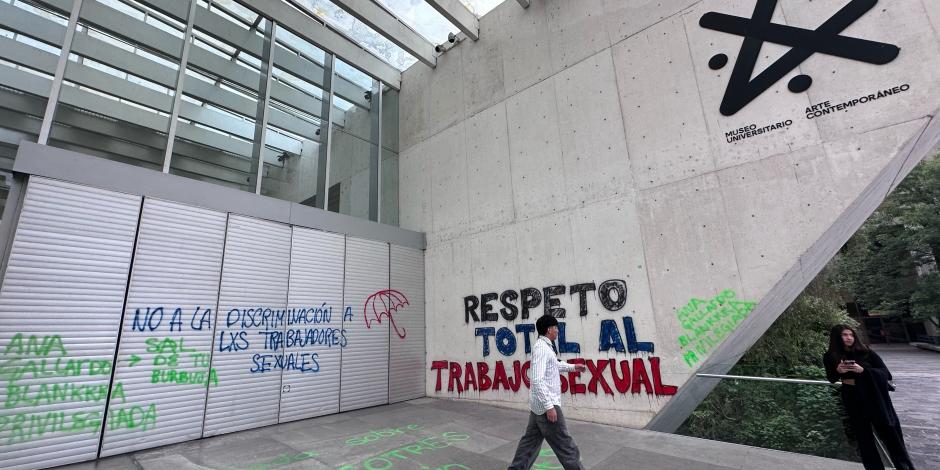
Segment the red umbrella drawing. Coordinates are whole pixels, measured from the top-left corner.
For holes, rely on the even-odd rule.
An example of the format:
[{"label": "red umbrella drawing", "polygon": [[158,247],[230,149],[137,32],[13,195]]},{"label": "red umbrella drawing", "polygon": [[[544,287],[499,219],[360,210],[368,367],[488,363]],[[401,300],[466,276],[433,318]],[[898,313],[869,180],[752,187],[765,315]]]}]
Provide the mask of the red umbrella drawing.
[{"label": "red umbrella drawing", "polygon": [[381,324],[383,315],[388,319],[390,324],[398,336],[403,340],[406,336],[406,332],[403,327],[400,331],[394,320],[394,314],[400,309],[410,304],[405,295],[398,291],[389,289],[380,291],[373,294],[366,299],[363,312],[366,326],[371,329],[371,325],[373,321],[377,322]]}]

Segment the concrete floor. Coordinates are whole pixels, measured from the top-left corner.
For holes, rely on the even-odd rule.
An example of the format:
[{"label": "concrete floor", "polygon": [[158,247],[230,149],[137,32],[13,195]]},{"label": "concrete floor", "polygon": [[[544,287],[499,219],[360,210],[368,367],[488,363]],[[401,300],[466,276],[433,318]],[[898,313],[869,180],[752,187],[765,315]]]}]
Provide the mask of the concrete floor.
[{"label": "concrete floor", "polygon": [[917,469],[940,469],[940,410],[940,353],[933,351],[916,348],[906,344],[896,344],[884,345],[873,345],[874,350],[881,356],[891,372],[897,389],[892,395],[892,401],[900,420],[905,439],[911,458]]},{"label": "concrete floor", "polygon": [[[525,412],[458,401],[424,398],[403,403],[366,409],[220,436],[59,468],[71,470],[107,469],[177,470],[212,469],[235,470],[301,469],[432,470],[504,469],[512,458],[518,440],[525,428],[527,416]],[[785,469],[862,469],[858,464],[674,435],[569,420],[569,429],[580,447],[585,467],[595,469],[682,470],[758,469],[764,470]],[[546,444],[534,468],[541,470],[562,469]]]}]

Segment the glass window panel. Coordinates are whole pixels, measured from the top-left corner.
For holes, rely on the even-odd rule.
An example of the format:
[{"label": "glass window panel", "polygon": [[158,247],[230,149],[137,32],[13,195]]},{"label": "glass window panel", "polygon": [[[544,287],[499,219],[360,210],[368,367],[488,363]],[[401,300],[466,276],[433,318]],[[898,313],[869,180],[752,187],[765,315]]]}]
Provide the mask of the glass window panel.
[{"label": "glass window panel", "polygon": [[68,16],[59,13],[51,10],[45,10],[43,6],[35,6],[29,3],[27,3],[21,0],[15,0],[4,2],[11,4],[17,8],[27,11],[42,18],[59,24],[63,26],[68,26]]},{"label": "glass window panel", "polygon": [[[49,141],[51,145],[162,171],[167,136],[183,44],[184,26],[177,22],[152,18],[151,13],[135,2],[120,0],[84,0],[79,16],[79,26],[74,37],[69,61],[66,67]],[[116,14],[121,21],[109,20]]]},{"label": "glass window panel", "polygon": [[206,43],[200,46],[214,49],[216,53],[227,57],[231,57],[239,50],[223,42],[216,39],[209,34],[204,33],[202,30],[196,30],[195,35],[201,42]]},{"label": "glass window panel", "polygon": [[322,66],[326,60],[326,54],[323,50],[285,29],[281,28],[277,32],[278,43],[288,49],[289,49]]},{"label": "glass window panel", "polygon": [[320,19],[347,36],[374,54],[400,70],[405,70],[418,60],[368,26],[357,20],[351,15],[328,0],[296,0],[295,4],[302,8],[308,13]]},{"label": "glass window panel", "polygon": [[398,163],[399,141],[399,92],[383,84],[382,111],[381,121],[382,125],[382,134],[381,138],[382,150],[380,205],[380,223],[399,226],[399,189],[398,185],[399,177]]},{"label": "glass window panel", "polygon": [[[263,36],[254,36],[254,45],[244,44],[245,49],[238,50],[213,37],[210,33],[219,34],[194,27],[194,42],[191,46],[181,98],[179,116],[170,164],[170,173],[223,185],[250,192],[255,192],[255,175],[252,169],[253,144],[255,137],[256,118],[263,76],[259,69],[245,64],[246,59],[261,63],[261,58],[247,51],[262,51]],[[256,28],[263,32],[268,26],[268,21],[262,20]],[[207,8],[207,4],[199,1],[197,8]],[[217,13],[216,3],[212,3],[213,13]]]},{"label": "glass window panel", "polygon": [[381,139],[383,148],[387,149],[395,153],[399,153],[399,92],[387,86],[383,85],[382,112],[382,135]]},{"label": "glass window panel", "polygon": [[319,55],[319,62],[305,54],[299,54],[295,51],[306,51],[316,56],[316,47],[293,35],[283,34],[278,30],[276,46],[287,53],[275,56],[271,95],[268,108],[268,125],[265,136],[264,169],[262,180],[262,194],[311,206],[316,206],[318,176],[324,169],[320,167],[321,144],[326,123],[323,85],[327,79],[327,69],[323,67],[324,55]]},{"label": "glass window panel", "polygon": [[225,17],[235,22],[247,25],[254,25],[258,19],[258,15],[247,8],[235,2],[221,2],[215,1],[212,5],[211,11],[216,12],[221,11]]},{"label": "glass window panel", "polygon": [[[3,104],[0,108],[0,215],[4,210],[12,179],[12,166],[20,141],[36,142],[42,123],[58,58],[61,54],[61,39],[68,23],[68,17],[21,1],[3,0],[0,4],[0,100]],[[25,31],[18,31],[17,24],[33,25]]]},{"label": "glass window panel", "polygon": [[505,0],[460,0],[472,13],[478,17],[481,17],[488,13]]},{"label": "glass window panel", "polygon": [[369,218],[370,188],[373,160],[378,164],[379,118],[379,108],[378,104],[379,82],[374,80],[337,59],[333,88],[335,96],[332,114],[333,131],[330,137],[330,172],[328,181],[331,188],[339,183],[339,201],[328,200],[332,205],[336,203],[337,212],[358,217]]},{"label": "glass window panel", "polygon": [[172,35],[182,39],[185,35],[185,25],[172,26],[166,22],[157,19],[149,15],[146,19],[146,23]]},{"label": "glass window panel", "polygon": [[101,0],[102,4],[119,11],[139,21],[146,21],[146,16],[144,12],[134,8],[118,0]]},{"label": "glass window panel", "polygon": [[383,147],[382,152],[381,181],[380,204],[380,222],[386,224],[397,226],[399,225],[399,189],[398,185],[399,175],[398,154]]},{"label": "glass window panel", "polygon": [[61,48],[59,47],[50,45],[23,35],[16,35],[15,37],[16,41],[30,46],[56,55],[60,55]]},{"label": "glass window panel", "polygon": [[378,143],[377,115],[378,107],[378,100],[372,98],[373,94],[377,89],[377,81],[337,59],[334,89],[335,96],[332,122],[340,129],[349,134],[373,143]]},{"label": "glass window panel", "polygon": [[[329,179],[331,190],[328,205],[336,212],[366,219],[369,218],[370,177],[370,164],[373,152],[377,152],[377,145],[346,132],[341,128],[335,125],[331,137],[331,155]],[[338,199],[334,198],[333,189],[338,185]]]},{"label": "glass window panel", "polygon": [[340,60],[336,61],[336,73],[345,80],[353,83],[364,89],[371,89],[373,79],[369,76],[350,65]]},{"label": "glass window panel", "polygon": [[[19,1],[13,2],[5,1],[0,4],[0,99],[3,103],[0,111],[0,176],[10,171],[19,142],[24,140],[36,142],[47,103],[58,58],[61,54],[60,38],[64,35],[68,19],[60,14]],[[18,31],[17,24],[36,25],[25,31]],[[3,177],[0,187],[8,188],[9,178]],[[0,198],[0,211],[5,201]]]}]

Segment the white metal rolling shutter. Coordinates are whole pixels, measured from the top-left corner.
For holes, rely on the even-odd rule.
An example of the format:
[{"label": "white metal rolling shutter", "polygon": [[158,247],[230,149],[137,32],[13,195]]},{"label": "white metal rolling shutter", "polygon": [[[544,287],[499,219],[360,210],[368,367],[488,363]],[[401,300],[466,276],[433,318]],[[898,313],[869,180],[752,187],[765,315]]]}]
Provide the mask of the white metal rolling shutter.
[{"label": "white metal rolling shutter", "polygon": [[114,384],[121,384],[123,394],[112,394],[101,455],[106,456],[193,439],[201,438],[207,386],[215,383],[209,367],[227,217],[225,213],[148,198],[144,202],[120,341]]},{"label": "white metal rolling shutter", "polygon": [[389,380],[389,401],[393,403],[425,396],[426,364],[425,304],[424,289],[424,251],[391,245],[390,250],[390,285],[392,290],[400,292],[402,297],[407,298],[407,304],[394,313],[396,328],[404,335],[404,339],[393,329],[390,335]]},{"label": "white metal rolling shutter", "polygon": [[[284,331],[283,321],[273,319],[279,312],[282,316],[286,307],[290,258],[291,228],[287,225],[230,214],[227,232],[218,311],[213,347],[212,367],[218,372],[219,385],[209,389],[204,430],[204,437],[277,423],[282,369],[277,367],[278,356],[283,355],[283,344],[275,350],[275,345],[266,343],[267,332]],[[238,321],[238,315],[248,323]]]},{"label": "white metal rolling shutter", "polygon": [[4,372],[0,380],[0,399],[4,404],[0,417],[0,468],[41,468],[96,458],[118,332],[142,198],[33,176],[29,182],[0,296],[0,345]]},{"label": "white metal rolling shutter", "polygon": [[288,305],[292,314],[288,316],[287,329],[288,346],[285,352],[297,356],[301,354],[303,363],[308,364],[315,356],[316,367],[304,367],[285,370],[282,383],[282,393],[279,422],[284,422],[338,412],[339,405],[340,359],[345,337],[342,331],[343,311],[343,281],[345,236],[309,229],[294,227],[291,255],[290,283]]},{"label": "white metal rolling shutter", "polygon": [[388,370],[389,322],[387,316],[381,316],[387,300],[382,293],[388,291],[389,244],[347,237],[344,291],[344,304],[352,307],[352,319],[346,319],[343,324],[348,342],[342,353],[340,410],[345,411],[388,403]]}]

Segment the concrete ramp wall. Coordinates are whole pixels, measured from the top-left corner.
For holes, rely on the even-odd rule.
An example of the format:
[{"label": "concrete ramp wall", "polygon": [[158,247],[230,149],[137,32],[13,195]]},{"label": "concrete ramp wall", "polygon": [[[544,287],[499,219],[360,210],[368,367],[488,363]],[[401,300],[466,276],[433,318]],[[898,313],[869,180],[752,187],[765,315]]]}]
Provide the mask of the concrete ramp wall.
[{"label": "concrete ramp wall", "polygon": [[428,394],[525,408],[527,399],[527,355],[537,317],[548,312],[565,324],[560,358],[585,360],[589,371],[563,377],[564,403],[569,417],[667,431],[675,428],[715,384],[694,378],[696,372],[724,373],[768,327],[913,166],[937,148],[940,126],[933,118],[940,103],[940,5],[930,0],[823,0],[769,0],[653,2],[534,0],[528,10],[508,1],[481,19],[480,41],[464,41],[440,57],[434,71],[419,63],[405,72],[401,83],[401,227],[427,232],[426,272]]}]

